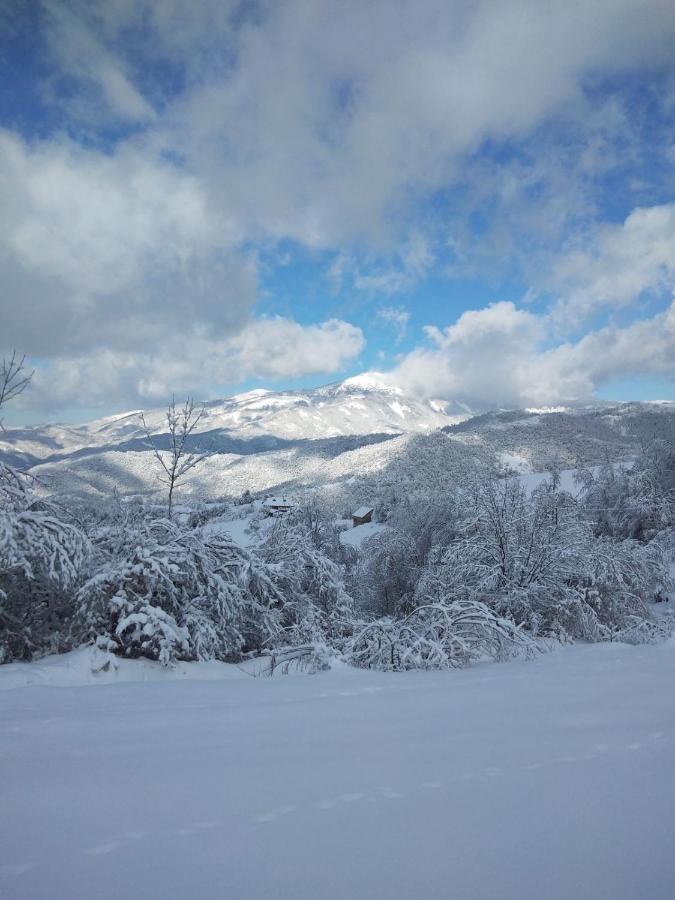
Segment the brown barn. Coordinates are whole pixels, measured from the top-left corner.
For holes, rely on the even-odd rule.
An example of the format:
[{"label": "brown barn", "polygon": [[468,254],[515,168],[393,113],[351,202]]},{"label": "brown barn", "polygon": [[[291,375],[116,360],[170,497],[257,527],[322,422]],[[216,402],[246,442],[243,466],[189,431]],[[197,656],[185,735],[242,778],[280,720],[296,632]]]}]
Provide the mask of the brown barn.
[{"label": "brown barn", "polygon": [[362,506],[353,512],[352,515],[353,527],[354,527],[372,522],[372,517],[374,510],[374,508],[367,506]]}]

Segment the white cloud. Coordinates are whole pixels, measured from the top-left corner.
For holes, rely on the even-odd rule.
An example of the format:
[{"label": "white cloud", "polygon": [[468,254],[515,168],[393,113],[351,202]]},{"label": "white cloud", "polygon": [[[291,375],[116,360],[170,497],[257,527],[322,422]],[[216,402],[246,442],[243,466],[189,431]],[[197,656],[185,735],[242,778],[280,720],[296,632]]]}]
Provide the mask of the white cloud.
[{"label": "white cloud", "polygon": [[212,209],[200,182],[170,165],[128,147],[111,156],[81,148],[66,139],[29,145],[9,133],[0,131],[0,192],[4,200],[0,214],[0,264],[4,283],[2,344],[22,346],[30,354],[47,356],[97,345],[124,347],[160,341],[187,321],[217,331],[239,327],[246,321],[255,295],[255,272],[250,261],[234,254],[237,235],[234,223]]},{"label": "white cloud", "polygon": [[557,395],[560,400],[589,398],[598,387],[614,380],[643,375],[653,375],[675,381],[675,301],[665,311],[647,319],[637,321],[626,327],[609,326],[588,334],[575,344],[565,344],[542,355],[533,368],[535,387],[532,391],[553,398]]},{"label": "white cloud", "polygon": [[562,107],[582,95],[585,76],[672,61],[675,21],[672,5],[655,0],[636,6],[633,0],[600,0],[594,3],[543,4],[524,0],[500,0],[477,5],[439,0],[411,3],[374,2],[274,4],[260,24],[242,31],[236,53],[236,65],[180,98],[160,132],[182,149],[191,165],[213,185],[213,191],[236,207],[242,220],[271,234],[295,239],[311,246],[327,247],[362,236],[376,243],[392,231],[399,237],[411,199],[457,179],[463,159],[485,140],[520,140]]},{"label": "white cloud", "polygon": [[81,15],[76,15],[65,3],[52,0],[42,0],[47,14],[45,32],[49,48],[64,72],[80,81],[80,93],[66,103],[70,113],[87,120],[99,120],[102,114],[101,103],[109,114],[124,121],[140,123],[146,123],[155,119],[155,112],[150,104],[135,87],[125,71],[122,61],[99,41],[87,26],[85,18]]},{"label": "white cloud", "polygon": [[117,403],[132,406],[165,401],[172,393],[208,397],[219,387],[236,385],[252,378],[273,380],[334,372],[342,369],[360,353],[365,343],[360,329],[340,320],[331,320],[315,325],[303,326],[289,319],[275,318],[252,321],[235,335],[217,340],[193,329],[174,335],[171,340],[142,352],[106,349],[57,359],[46,369],[37,371],[30,390],[21,397],[23,406],[47,412],[76,403],[89,407],[108,404],[113,397]]},{"label": "white cloud", "polygon": [[561,257],[554,267],[551,280],[552,287],[561,298],[557,310],[557,317],[578,319],[605,307],[626,307],[646,292],[671,292],[675,284],[675,202],[649,208],[639,208],[632,211],[621,225],[601,225],[593,237],[591,249],[577,249]]},{"label": "white cloud", "polygon": [[336,319],[304,326],[288,318],[253,318],[256,283],[255,264],[238,250],[239,235],[232,221],[213,210],[199,181],[169,164],[128,146],[111,155],[82,149],[68,139],[29,145],[7,132],[0,132],[0,192],[5,200],[0,217],[0,262],[4,283],[0,353],[15,345],[52,363],[38,369],[31,390],[23,399],[34,408],[53,411],[63,406],[142,402],[164,398],[173,391],[201,393],[254,378],[276,379],[339,371],[359,353],[365,343],[360,329]]},{"label": "white cloud", "polygon": [[360,293],[368,295],[380,294],[391,295],[409,291],[429,273],[435,261],[431,240],[419,231],[413,231],[397,250],[387,254],[382,264],[374,265],[367,259],[364,264],[359,264],[356,259],[342,252],[333,261],[327,272],[327,277],[334,291],[338,292],[349,286]]},{"label": "white cloud", "polygon": [[[464,179],[466,159],[484,142],[521,142],[563,109],[585,129],[590,109],[581,103],[586,79],[644,66],[657,70],[674,62],[675,11],[665,0],[598,0],[592,3],[541,4],[535,0],[490,0],[472,5],[460,0],[360,0],[242,4],[231,0],[204,0],[186,5],[178,0],[41,0],[48,11],[46,37],[64,72],[94,86],[109,112],[145,126],[144,142],[182,156],[191,172],[207,182],[208,195],[250,235],[266,235],[331,249],[364,236],[372,246],[388,249],[407,235],[412,204],[426,193]],[[606,148],[588,145],[580,154],[587,172],[607,158]],[[172,95],[157,73],[171,71]]]},{"label": "white cloud", "polygon": [[244,377],[288,378],[340,370],[360,353],[365,344],[361,329],[341,320],[332,319],[320,324],[303,326],[287,318],[258,319],[231,339],[229,347],[233,362],[216,363],[215,380],[225,381],[219,373],[242,371]]},{"label": "white cloud", "polygon": [[517,309],[513,303],[502,301],[480,310],[464,312],[455,323],[442,330],[432,327],[426,329],[433,346],[419,347],[404,358],[395,373],[396,381],[406,390],[422,396],[458,400],[470,406],[482,409],[517,405],[516,398],[521,396],[528,386],[528,364],[533,351],[543,336],[543,326],[538,317],[526,311]]},{"label": "white cloud", "polygon": [[426,329],[433,346],[420,347],[408,354],[390,376],[405,390],[429,398],[442,398],[461,402],[478,411],[502,407],[541,406],[590,401],[598,387],[615,379],[647,374],[675,379],[675,303],[665,312],[623,328],[610,326],[589,334],[575,344],[567,343],[551,348],[546,345],[552,330],[552,319],[517,308],[512,302],[498,302],[483,309],[463,313],[456,323],[442,330],[432,328]]},{"label": "white cloud", "polygon": [[[228,383],[238,376],[283,377],[338,368],[360,351],[362,333],[342,321],[303,327],[289,320],[256,320],[256,248],[286,239],[336,254],[330,277],[364,295],[394,295],[409,290],[437,264],[435,205],[421,206],[441,188],[446,204],[485,144],[515,150],[508,172],[496,152],[487,198],[500,191],[507,214],[492,232],[492,257],[503,259],[523,211],[518,198],[531,192],[526,221],[531,234],[566,231],[587,194],[581,179],[595,177],[608,159],[607,142],[590,140],[626,124],[606,103],[589,126],[586,80],[668,67],[675,60],[675,6],[664,0],[611,0],[546,5],[534,0],[387,0],[331,2],[240,3],[235,0],[163,0],[41,0],[43,41],[57,70],[50,77],[53,102],[60,86],[69,85],[57,134],[32,142],[0,130],[0,275],[2,279],[0,352],[11,344],[53,363],[73,391],[117,402],[172,387]],[[435,380],[447,391],[505,404],[531,393],[540,368],[542,391],[581,394],[606,375],[587,365],[582,348],[541,350],[551,323],[509,304],[467,314],[443,331],[429,331],[435,346],[420,348],[403,361],[399,375],[419,391]],[[579,315],[603,305],[629,303],[642,292],[670,287],[673,277],[673,208],[637,209],[622,226],[602,226],[591,249],[569,252],[554,270],[553,287]],[[579,165],[558,173],[555,144],[525,160],[520,153],[561,114],[583,136]],[[394,304],[384,316],[401,334],[408,320]],[[457,245],[465,248],[475,237],[472,224]],[[579,359],[579,382],[565,359]],[[545,184],[547,200],[534,217]],[[555,369],[560,386],[545,380]]]},{"label": "white cloud", "polygon": [[376,316],[379,319],[393,327],[395,334],[395,341],[397,345],[402,341],[406,334],[407,326],[410,319],[410,312],[402,307],[385,306],[378,309]]}]

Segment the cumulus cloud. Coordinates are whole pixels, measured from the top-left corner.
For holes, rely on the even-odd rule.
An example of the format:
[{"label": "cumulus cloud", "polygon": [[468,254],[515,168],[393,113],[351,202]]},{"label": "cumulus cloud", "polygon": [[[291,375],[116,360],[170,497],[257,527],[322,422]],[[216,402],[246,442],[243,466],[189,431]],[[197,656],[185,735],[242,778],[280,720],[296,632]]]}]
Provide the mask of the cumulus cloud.
[{"label": "cumulus cloud", "polygon": [[395,379],[405,390],[421,396],[451,399],[479,409],[518,405],[517,401],[527,389],[529,378],[528,365],[536,348],[544,336],[544,328],[539,318],[530,312],[516,308],[512,302],[501,301],[482,309],[463,313],[455,323],[442,330],[434,327],[426,328],[431,346],[419,347],[406,356],[395,372]]},{"label": "cumulus cloud", "polygon": [[[23,132],[0,131],[0,275],[2,279],[0,352],[14,344],[49,367],[36,381],[42,404],[61,402],[60,385],[69,384],[68,403],[158,397],[166,387],[222,385],[248,377],[288,378],[336,370],[361,352],[362,332],[322,312],[316,325],[260,318],[257,252],[290,241],[333,258],[332,281],[364,302],[409,291],[440,266],[438,196],[447,213],[469,167],[480,184],[485,147],[494,148],[489,183],[504,195],[504,207],[520,216],[519,195],[539,196],[548,178],[547,216],[567,225],[573,218],[561,198],[583,197],[578,172],[594,173],[608,155],[599,144],[593,153],[587,129],[599,134],[607,126],[588,118],[588,82],[636,71],[661,72],[675,61],[675,6],[665,0],[603,0],[550,4],[527,0],[393,0],[275,3],[204,0],[188,5],[177,0],[39,0],[37,41],[52,69],[39,97],[62,117]],[[505,404],[526,394],[534,366],[547,355],[550,321],[503,302],[462,317],[404,360],[399,376],[419,392],[436,378],[446,391]],[[635,211],[622,226],[601,226],[591,247],[568,250],[546,285],[579,313],[670,286],[673,274],[673,210],[655,205]],[[570,122],[584,147],[582,162],[553,185],[549,167],[532,150],[532,138],[557,120],[562,134]],[[382,316],[402,334],[407,322],[400,306],[386,305]],[[556,378],[583,394],[557,349]],[[501,259],[508,234],[523,234],[507,220],[491,256]],[[464,248],[474,239],[487,210],[479,208],[468,224]],[[547,145],[539,156],[553,159],[559,148]],[[588,384],[608,376],[592,368]]]},{"label": "cumulus cloud", "polygon": [[258,319],[248,324],[235,335],[222,339],[215,339],[196,330],[174,335],[172,339],[142,352],[106,349],[57,359],[47,368],[36,372],[31,390],[21,397],[23,407],[48,412],[71,404],[75,396],[81,405],[89,407],[105,405],[114,397],[116,403],[134,406],[164,402],[173,392],[206,398],[218,390],[218,386],[240,383],[252,377],[271,380],[335,372],[353,360],[364,348],[364,338],[360,329],[343,321],[332,319],[316,325],[303,326],[291,320],[278,317]]},{"label": "cumulus cloud", "polygon": [[590,249],[576,249],[562,256],[554,266],[551,282],[553,288],[560,297],[557,312],[558,317],[582,318],[604,307],[626,307],[646,292],[670,292],[675,286],[675,202],[647,208],[638,208],[632,211],[622,224],[598,226]]},{"label": "cumulus cloud", "polygon": [[657,66],[672,61],[675,18],[672,5],[656,0],[638,8],[632,0],[604,0],[594,3],[543,4],[524,0],[502,0],[474,5],[443,1],[312,4],[275,4],[258,26],[243,31],[234,69],[195,88],[176,105],[172,138],[217,192],[236,204],[242,217],[276,235],[290,236],[308,245],[324,247],[362,235],[378,241],[392,224],[397,233],[409,198],[448,184],[459,174],[460,161],[486,140],[517,140],[583,92],[583,79],[590,73],[647,64]]},{"label": "cumulus cloud", "polygon": [[675,378],[675,302],[664,312],[626,327],[609,326],[588,334],[578,342],[549,347],[552,319],[516,307],[512,302],[499,302],[479,310],[466,312],[452,325],[442,330],[429,328],[430,345],[417,348],[405,357],[389,377],[405,390],[427,398],[441,398],[462,403],[477,411],[502,407],[507,408],[590,401],[598,387],[615,379],[644,374]]},{"label": "cumulus cloud", "polygon": [[2,305],[2,344],[24,347],[31,354],[48,356],[99,345],[124,348],[153,344],[188,322],[216,331],[239,328],[247,319],[256,291],[255,271],[249,260],[235,254],[236,229],[232,222],[212,209],[202,185],[193,177],[160,160],[142,154],[129,147],[112,156],[82,148],[68,139],[27,144],[15,136],[0,130],[0,192],[4,200],[0,217],[0,257],[4,286]]},{"label": "cumulus cloud", "polygon": [[675,381],[675,301],[663,312],[625,327],[609,326],[588,334],[574,344],[564,344],[543,354],[535,363],[533,374],[538,385],[532,391],[533,396],[553,398],[557,396],[560,400],[589,399],[599,385],[636,375],[654,375]]}]

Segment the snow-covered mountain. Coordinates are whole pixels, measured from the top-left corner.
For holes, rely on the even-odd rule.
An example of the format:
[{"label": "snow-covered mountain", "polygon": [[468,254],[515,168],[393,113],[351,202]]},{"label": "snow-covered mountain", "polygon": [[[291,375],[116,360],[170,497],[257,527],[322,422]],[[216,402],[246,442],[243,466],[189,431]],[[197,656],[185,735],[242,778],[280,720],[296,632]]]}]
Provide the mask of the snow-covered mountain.
[{"label": "snow-covered mountain", "polygon": [[[260,389],[207,403],[197,432],[206,433],[222,452],[247,453],[284,447],[289,441],[302,441],[361,435],[425,432],[462,421],[470,412],[463,409],[449,410],[443,401],[421,401],[407,396],[398,388],[389,384],[377,373],[368,373],[311,390],[278,392]],[[8,430],[0,436],[0,459],[22,467],[110,450],[139,450],[145,437],[139,409],[97,420],[81,426],[50,425]],[[166,431],[165,419],[166,409],[145,410],[145,419],[152,433],[160,435]]]},{"label": "snow-covered mountain", "polygon": [[[440,484],[466,470],[466,459],[506,465],[519,471],[540,471],[554,459],[564,467],[631,458],[646,439],[675,440],[675,403],[600,405],[583,409],[498,411],[471,417],[461,407],[411,398],[373,372],[312,390],[279,392],[257,390],[206,404],[197,442],[212,447],[216,453],[199,467],[199,472],[183,489],[183,495],[207,498],[240,495],[245,489],[257,493],[272,490],[303,491],[307,486],[349,484],[371,479],[392,481],[413,491],[420,480]],[[159,488],[156,462],[148,445],[138,410],[77,426],[56,425],[10,430],[0,436],[0,460],[31,470],[44,491],[106,498],[115,487],[123,493],[155,493]],[[145,411],[145,418],[159,448],[168,446],[164,408]]]},{"label": "snow-covered mountain", "polygon": [[[392,434],[432,430],[464,419],[468,414],[448,415],[442,403],[420,401],[405,395],[399,388],[389,385],[373,372],[311,390],[278,392],[258,389],[226,399],[207,403],[200,427],[202,431],[222,430],[243,439],[270,435],[282,439],[316,439],[342,436],[381,433]],[[124,416],[91,424],[101,437],[118,439],[141,435],[138,412]],[[165,409],[146,412],[146,421],[153,432],[161,433],[164,427]]]}]

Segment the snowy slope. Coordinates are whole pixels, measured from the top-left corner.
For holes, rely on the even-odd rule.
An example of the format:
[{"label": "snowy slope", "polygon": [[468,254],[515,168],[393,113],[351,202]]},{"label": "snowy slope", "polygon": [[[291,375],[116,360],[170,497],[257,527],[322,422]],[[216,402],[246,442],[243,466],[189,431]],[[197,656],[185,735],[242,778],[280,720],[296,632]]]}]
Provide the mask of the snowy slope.
[{"label": "snowy slope", "polygon": [[549,412],[525,410],[490,412],[444,428],[450,437],[497,454],[515,471],[540,470],[554,459],[568,468],[575,466],[581,461],[587,465],[601,463],[607,458],[617,460],[634,456],[642,444],[657,438],[675,442],[675,403],[664,402],[660,403],[629,403],[617,405],[604,404],[583,409],[556,410]]},{"label": "snowy slope", "polygon": [[[442,411],[444,404],[437,401],[427,403],[405,396],[400,389],[387,384],[374,372],[308,391],[276,392],[257,390],[207,404],[197,431],[197,442],[212,447],[218,454],[201,467],[194,491],[200,495],[236,494],[248,488],[257,492],[288,483],[314,482],[328,462],[364,447],[366,457],[379,451],[373,446],[402,434],[426,433],[460,421],[467,413],[450,415]],[[139,409],[128,413],[112,416],[75,428],[55,425],[9,430],[0,436],[0,459],[35,473],[47,491],[63,491],[80,495],[109,494],[114,486],[125,492],[145,492],[157,490],[156,467],[143,430]],[[159,447],[168,445],[164,408],[145,411],[145,419]]]},{"label": "snowy slope", "polygon": [[[251,450],[270,449],[282,442],[323,439],[350,435],[389,434],[428,431],[466,419],[466,412],[450,415],[442,411],[444,405],[436,401],[428,403],[405,396],[400,389],[390,386],[373,372],[312,390],[280,392],[257,390],[208,403],[197,433],[208,433],[208,441],[215,437],[220,446],[232,442],[252,442]],[[134,450],[145,435],[138,410],[94,421],[78,427],[51,425],[8,430],[0,436],[0,459],[35,462],[83,455],[84,451],[111,449]],[[165,433],[165,408],[144,411],[151,433],[159,435]],[[246,448],[222,446],[235,452],[245,452]]]},{"label": "snowy slope", "polygon": [[247,900],[296,898],[390,900],[466,898],[624,900],[670,900],[675,879],[673,832],[675,825],[675,695],[671,689],[675,644],[652,646],[600,645],[565,647],[531,662],[489,663],[464,671],[388,674],[342,669],[316,675],[265,679],[204,672],[204,680],[165,680],[80,687],[35,686],[0,692],[0,896],[5,900],[49,900],[188,897]]},{"label": "snowy slope", "polygon": [[[306,392],[274,393],[260,390],[207,405],[202,441],[217,451],[181,490],[183,498],[235,496],[248,489],[255,493],[273,490],[292,490],[370,476],[404,479],[409,489],[424,478],[441,486],[459,468],[458,459],[495,460],[519,472],[541,471],[554,460],[566,468],[632,458],[644,442],[658,436],[675,441],[675,404],[627,404],[561,412],[514,411],[490,413],[460,421],[439,410],[438,404],[421,404],[370,374]],[[41,489],[85,496],[109,495],[114,487],[125,493],[148,493],[158,491],[157,466],[143,437],[138,411],[67,429],[56,426],[7,432],[0,442],[0,460],[21,454],[35,463],[30,470],[40,478]],[[145,415],[160,447],[167,444],[167,434],[162,434],[164,410],[154,410]]]},{"label": "snowy slope", "polygon": [[[180,488],[180,496],[187,502],[191,499],[212,499],[225,496],[237,496],[247,489],[255,493],[280,490],[296,494],[308,487],[329,485],[339,482],[372,480],[381,488],[384,483],[400,484],[402,491],[433,483],[440,489],[455,477],[457,469],[465,470],[467,454],[473,460],[483,457],[483,449],[453,440],[440,430],[427,434],[413,434],[375,440],[365,437],[361,440],[334,439],[300,442],[285,449],[245,454],[220,453],[204,461],[195,477]],[[107,451],[100,454],[36,466],[32,470],[44,490],[86,496],[109,496],[114,486],[124,493],[152,492],[162,488],[157,479],[156,461],[149,452]],[[363,502],[370,502],[372,491],[363,496]]]}]

